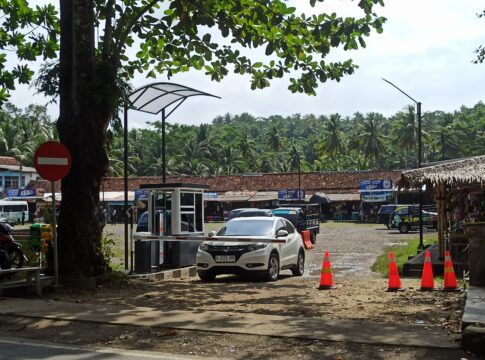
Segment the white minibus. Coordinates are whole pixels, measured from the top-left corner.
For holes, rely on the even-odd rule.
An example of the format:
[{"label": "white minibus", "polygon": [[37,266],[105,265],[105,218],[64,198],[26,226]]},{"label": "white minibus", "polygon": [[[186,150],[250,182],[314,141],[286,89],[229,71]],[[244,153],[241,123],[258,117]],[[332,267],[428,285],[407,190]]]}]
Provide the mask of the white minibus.
[{"label": "white minibus", "polygon": [[28,205],[27,201],[10,201],[0,200],[0,217],[5,218],[12,223],[21,223],[22,219],[22,212],[24,215],[24,222],[29,222],[29,214]]}]

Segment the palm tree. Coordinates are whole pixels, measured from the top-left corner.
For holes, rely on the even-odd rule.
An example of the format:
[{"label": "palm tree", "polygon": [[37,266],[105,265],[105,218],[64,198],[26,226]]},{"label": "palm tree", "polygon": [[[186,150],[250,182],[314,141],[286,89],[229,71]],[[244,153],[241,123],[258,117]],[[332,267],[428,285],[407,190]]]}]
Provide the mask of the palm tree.
[{"label": "palm tree", "polygon": [[367,114],[360,130],[359,140],[361,148],[365,156],[365,157],[376,160],[380,157],[380,155],[385,153],[384,137],[381,132],[381,128],[383,123],[383,118],[381,114],[374,113]]},{"label": "palm tree", "polygon": [[277,152],[282,149],[283,146],[281,137],[276,126],[272,126],[270,130],[269,137],[269,145],[271,149],[275,152]]},{"label": "palm tree", "polygon": [[317,145],[317,149],[319,150],[321,154],[326,153],[331,155],[340,154],[345,154],[347,149],[345,135],[345,128],[343,123],[339,114],[332,114],[329,119],[325,126],[325,131],[326,135],[324,139]]}]

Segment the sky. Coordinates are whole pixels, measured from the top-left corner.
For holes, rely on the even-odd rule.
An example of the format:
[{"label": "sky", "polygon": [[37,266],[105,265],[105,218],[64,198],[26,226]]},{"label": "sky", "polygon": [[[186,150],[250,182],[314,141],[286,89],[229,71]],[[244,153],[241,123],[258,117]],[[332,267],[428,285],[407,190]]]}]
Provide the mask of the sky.
[{"label": "sky", "polygon": [[[375,12],[387,18],[382,35],[374,32],[366,39],[367,47],[352,51],[337,50],[332,56],[332,60],[352,58],[359,68],[353,75],[347,76],[339,82],[329,82],[319,85],[316,96],[291,93],[287,88],[289,83],[288,78],[271,82],[271,88],[252,91],[248,77],[231,74],[220,82],[214,82],[202,72],[193,71],[173,76],[170,80],[160,74],[156,79],[146,79],[144,75],[137,76],[131,83],[135,88],[154,82],[170,81],[216,95],[222,98],[196,97],[189,99],[167,118],[168,123],[193,124],[209,123],[218,115],[248,113],[256,117],[267,117],[271,115],[313,114],[317,116],[338,113],[348,117],[357,112],[379,112],[389,117],[413,102],[381,79],[386,78],[421,103],[423,112],[439,110],[446,111],[458,110],[462,106],[471,107],[479,101],[485,101],[485,64],[472,64],[475,57],[474,50],[481,44],[485,45],[485,18],[478,19],[477,14],[485,10],[485,2],[477,0],[385,0],[385,7],[375,6]],[[313,9],[307,0],[289,0],[298,12],[315,13],[325,11],[345,15],[356,15],[357,1],[339,0],[327,0]],[[21,108],[33,103],[46,104],[45,99],[26,86],[22,86],[13,92],[10,101]],[[159,120],[159,116],[129,111],[129,127],[147,127],[146,122]],[[58,114],[58,105],[49,105],[48,112],[55,119]],[[48,1],[38,0],[31,3]]]}]

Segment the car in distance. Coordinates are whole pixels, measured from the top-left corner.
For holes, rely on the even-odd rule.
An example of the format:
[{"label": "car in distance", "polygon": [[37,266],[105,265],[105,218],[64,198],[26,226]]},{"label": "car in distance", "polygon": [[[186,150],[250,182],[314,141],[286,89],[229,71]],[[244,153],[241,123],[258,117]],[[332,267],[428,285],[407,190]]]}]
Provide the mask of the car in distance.
[{"label": "car in distance", "polygon": [[313,244],[316,244],[317,235],[319,232],[320,217],[319,214],[319,204],[299,204],[297,205],[286,205],[286,207],[282,207],[278,208],[272,210],[273,215],[282,217],[288,220],[296,227],[297,231],[301,234],[303,230],[308,230],[310,233],[310,239]]},{"label": "car in distance", "polygon": [[[419,206],[415,205],[403,205],[396,208],[390,217],[389,222],[389,227],[398,229],[400,233],[406,233],[412,230],[419,229]],[[426,211],[422,210],[422,219],[423,227],[437,229],[438,217],[437,212]]]},{"label": "car in distance", "polygon": [[397,207],[408,206],[404,204],[388,204],[386,205],[381,205],[378,211],[377,216],[377,223],[380,224],[386,225],[386,226],[389,230],[390,226],[389,221],[390,217]]},{"label": "car in distance", "polygon": [[232,242],[214,241],[207,241],[200,244],[196,257],[197,273],[201,280],[206,281],[212,280],[219,274],[237,274],[241,275],[250,274],[264,277],[268,281],[277,281],[281,269],[290,269],[294,276],[302,276],[304,271],[305,254],[301,237],[289,220],[279,217],[244,217],[231,219],[217,233],[211,232],[208,236],[218,236],[237,237],[248,236],[253,238],[270,239],[286,239],[285,243]]},{"label": "car in distance", "polygon": [[248,210],[254,210],[254,208],[238,208],[230,211],[229,212],[227,216],[227,217],[223,220],[228,221],[237,216],[240,212]]}]

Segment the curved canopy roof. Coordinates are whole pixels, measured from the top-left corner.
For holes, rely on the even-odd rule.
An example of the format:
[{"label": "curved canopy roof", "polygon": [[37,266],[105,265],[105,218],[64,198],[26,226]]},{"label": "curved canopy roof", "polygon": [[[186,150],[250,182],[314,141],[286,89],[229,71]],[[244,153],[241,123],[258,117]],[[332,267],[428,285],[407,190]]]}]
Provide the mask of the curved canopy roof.
[{"label": "curved canopy roof", "polygon": [[218,98],[220,97],[181,85],[172,83],[160,82],[146,85],[137,89],[130,95],[129,99],[131,104],[129,108],[136,110],[146,112],[152,114],[157,114],[168,107],[172,107],[171,111],[166,116],[170,115],[174,110],[184,102],[187,98],[195,96],[208,96]]}]

